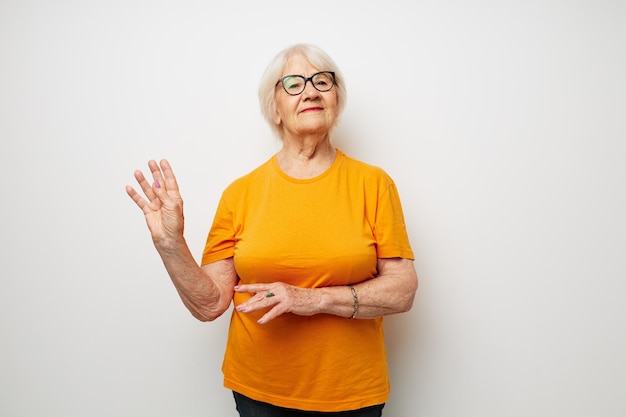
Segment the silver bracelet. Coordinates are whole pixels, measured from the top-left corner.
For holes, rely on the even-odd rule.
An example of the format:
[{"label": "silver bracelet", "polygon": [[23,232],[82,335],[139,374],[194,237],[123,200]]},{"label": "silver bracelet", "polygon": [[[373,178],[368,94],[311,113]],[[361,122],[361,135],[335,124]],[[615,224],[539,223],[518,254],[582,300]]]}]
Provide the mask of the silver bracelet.
[{"label": "silver bracelet", "polygon": [[351,290],[353,296],[354,304],[354,308],[353,313],[350,319],[353,319],[357,317],[359,306],[359,301],[357,292],[353,285],[348,285],[348,286]]}]

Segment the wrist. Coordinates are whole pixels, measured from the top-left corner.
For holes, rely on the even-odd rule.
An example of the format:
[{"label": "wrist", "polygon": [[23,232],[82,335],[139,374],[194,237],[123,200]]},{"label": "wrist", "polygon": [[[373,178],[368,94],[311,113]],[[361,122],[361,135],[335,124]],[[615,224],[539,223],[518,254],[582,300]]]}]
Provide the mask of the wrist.
[{"label": "wrist", "polygon": [[182,236],[177,237],[165,237],[158,239],[153,240],[154,245],[158,252],[163,256],[179,254],[183,251],[187,249],[186,239]]},{"label": "wrist", "polygon": [[353,310],[351,316],[348,318],[352,319],[356,318],[358,314],[359,310],[359,301],[358,294],[356,290],[353,285],[348,285],[351,291],[353,299]]}]

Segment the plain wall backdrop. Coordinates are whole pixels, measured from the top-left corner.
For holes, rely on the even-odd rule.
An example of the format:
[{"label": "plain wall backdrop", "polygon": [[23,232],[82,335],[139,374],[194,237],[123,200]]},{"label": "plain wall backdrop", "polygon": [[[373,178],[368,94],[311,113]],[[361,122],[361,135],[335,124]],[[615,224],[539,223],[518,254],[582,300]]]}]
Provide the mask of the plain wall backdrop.
[{"label": "plain wall backdrop", "polygon": [[347,154],[385,169],[398,184],[421,281],[413,311],[385,319],[392,389],[385,417],[586,416],[619,417],[626,416],[626,220],[626,3],[615,0],[341,1],[57,0],[1,0],[0,5],[0,169],[1,178],[0,415],[8,417],[59,416],[236,416],[232,395],[222,387],[221,365],[229,314],[212,323],[199,323],[184,309],[153,247],[143,217],[124,191],[138,168],[145,170],[147,160],[167,158],[176,170],[186,206],[186,239],[198,260],[220,195],[226,185],[268,159],[280,146],[261,117],[257,97],[258,80],[270,59],[285,46],[306,41],[322,47],[334,58],[347,79],[348,103],[333,142]]}]

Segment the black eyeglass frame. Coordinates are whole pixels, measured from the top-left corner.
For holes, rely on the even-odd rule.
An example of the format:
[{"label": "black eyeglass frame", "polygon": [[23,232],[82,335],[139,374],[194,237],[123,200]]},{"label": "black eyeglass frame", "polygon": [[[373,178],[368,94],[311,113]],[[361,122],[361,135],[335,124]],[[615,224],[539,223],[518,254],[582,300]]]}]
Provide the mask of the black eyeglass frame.
[{"label": "black eyeglass frame", "polygon": [[[301,75],[287,75],[279,79],[275,85],[281,84],[284,90],[288,95],[295,96],[302,94],[306,88],[306,84],[309,80],[313,86],[317,91],[324,92],[330,91],[335,85],[335,72],[331,71],[320,71],[307,78]],[[284,80],[290,77],[296,77],[304,80],[303,87],[301,91],[297,93],[293,94],[288,91],[284,84]],[[330,74],[332,83],[330,87],[325,90],[321,90],[317,87],[312,79],[321,74]]]}]

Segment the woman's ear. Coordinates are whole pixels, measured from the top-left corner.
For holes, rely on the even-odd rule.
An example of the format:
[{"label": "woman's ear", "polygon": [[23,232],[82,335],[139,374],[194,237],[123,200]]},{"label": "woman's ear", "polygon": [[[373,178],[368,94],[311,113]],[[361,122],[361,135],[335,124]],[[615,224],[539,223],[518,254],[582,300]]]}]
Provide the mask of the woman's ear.
[{"label": "woman's ear", "polygon": [[271,107],[272,120],[275,125],[280,126],[282,122],[282,119],[278,111],[277,107],[275,103],[273,103]]}]

